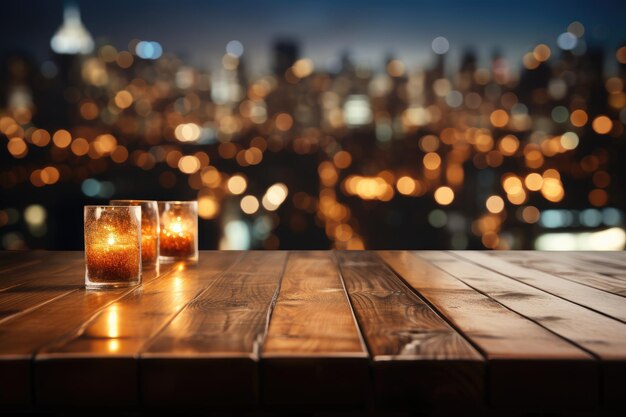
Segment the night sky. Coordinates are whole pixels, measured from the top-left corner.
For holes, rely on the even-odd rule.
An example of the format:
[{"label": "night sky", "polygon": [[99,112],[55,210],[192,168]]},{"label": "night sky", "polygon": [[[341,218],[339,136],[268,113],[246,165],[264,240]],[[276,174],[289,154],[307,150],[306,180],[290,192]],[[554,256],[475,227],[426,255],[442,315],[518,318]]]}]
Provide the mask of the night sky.
[{"label": "night sky", "polygon": [[[514,62],[518,62],[522,55],[540,41],[554,47],[557,36],[566,30],[569,23],[579,19],[586,27],[585,40],[590,45],[601,45],[613,52],[626,38],[626,2],[614,1],[402,1],[398,0],[364,1],[317,0],[313,1],[194,1],[188,0],[166,1],[74,1],[80,7],[84,24],[96,39],[105,39],[122,50],[132,38],[160,41],[166,52],[171,52],[200,67],[213,68],[218,65],[227,42],[235,38],[244,44],[246,65],[254,73],[266,73],[271,62],[271,44],[277,38],[292,38],[300,43],[303,55],[313,58],[319,68],[334,69],[341,53],[348,50],[356,61],[375,67],[380,66],[386,56],[392,54],[411,65],[429,65],[432,55],[430,47],[433,37],[444,36],[450,40],[452,62],[466,48],[471,46],[484,62],[496,48]],[[49,40],[61,23],[64,0],[15,0],[1,4],[0,55],[10,50],[27,50],[41,60],[49,55]]]}]

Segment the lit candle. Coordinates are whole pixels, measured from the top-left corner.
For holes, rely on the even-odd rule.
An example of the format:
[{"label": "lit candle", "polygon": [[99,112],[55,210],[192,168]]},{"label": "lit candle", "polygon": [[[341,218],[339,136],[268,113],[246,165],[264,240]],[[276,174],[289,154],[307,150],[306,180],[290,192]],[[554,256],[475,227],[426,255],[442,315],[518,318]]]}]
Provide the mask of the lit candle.
[{"label": "lit candle", "polygon": [[197,201],[166,201],[164,202],[159,202],[160,224],[160,259],[164,262],[170,262],[182,260],[191,261],[196,261],[198,258],[198,242]]},{"label": "lit candle", "polygon": [[150,267],[156,265],[159,255],[159,230],[160,228],[157,202],[148,200],[111,200],[110,205],[131,206],[141,206],[141,243],[142,265],[145,267]]},{"label": "lit candle", "polygon": [[87,288],[112,288],[128,286],[139,284],[141,280],[141,246],[140,242],[141,234],[141,206],[86,206],[84,211],[85,235],[86,284]]}]

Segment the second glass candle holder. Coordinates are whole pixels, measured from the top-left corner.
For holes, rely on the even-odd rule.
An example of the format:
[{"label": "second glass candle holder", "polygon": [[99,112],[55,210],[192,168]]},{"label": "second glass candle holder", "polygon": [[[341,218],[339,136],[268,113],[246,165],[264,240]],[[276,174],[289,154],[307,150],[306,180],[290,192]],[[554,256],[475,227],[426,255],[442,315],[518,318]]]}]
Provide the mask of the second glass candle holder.
[{"label": "second glass candle holder", "polygon": [[141,243],[142,265],[149,268],[155,266],[159,260],[159,234],[160,227],[158,207],[157,202],[152,200],[111,200],[109,204],[117,206],[141,206]]}]

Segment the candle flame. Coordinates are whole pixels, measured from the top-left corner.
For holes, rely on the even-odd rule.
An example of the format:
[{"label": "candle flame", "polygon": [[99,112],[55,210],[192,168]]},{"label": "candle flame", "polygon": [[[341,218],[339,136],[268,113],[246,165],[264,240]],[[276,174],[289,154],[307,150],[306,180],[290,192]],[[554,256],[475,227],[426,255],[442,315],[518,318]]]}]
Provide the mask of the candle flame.
[{"label": "candle flame", "polygon": [[115,237],[113,235],[109,235],[108,240],[107,238],[107,242],[110,246],[111,245],[115,244]]},{"label": "candle flame", "polygon": [[175,222],[170,225],[170,230],[175,233],[182,233],[183,227],[181,223],[179,222]]}]

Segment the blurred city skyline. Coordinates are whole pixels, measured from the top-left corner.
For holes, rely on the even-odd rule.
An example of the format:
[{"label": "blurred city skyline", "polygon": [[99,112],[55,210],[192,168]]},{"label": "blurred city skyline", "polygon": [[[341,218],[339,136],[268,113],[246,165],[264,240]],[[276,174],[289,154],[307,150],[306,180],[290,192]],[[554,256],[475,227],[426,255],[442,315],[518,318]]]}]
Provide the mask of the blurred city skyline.
[{"label": "blurred city skyline", "polygon": [[[0,43],[0,247],[7,248],[79,249],[82,245],[82,207],[86,204],[107,204],[110,199],[198,200],[201,249],[326,249],[479,249],[623,249],[626,244],[626,166],[622,161],[626,147],[626,32],[618,18],[624,6],[607,2],[594,6],[581,2],[516,3],[504,8],[492,3],[340,3],[223,3],[183,2],[175,12],[166,2],[114,2],[103,3],[15,2],[5,7],[11,16]],[[27,21],[31,30],[18,29],[15,22]]]},{"label": "blurred city skyline", "polygon": [[[432,40],[443,36],[449,43],[447,70],[452,71],[459,66],[463,54],[470,50],[476,54],[479,64],[486,65],[496,52],[508,59],[515,70],[521,62],[521,57],[540,42],[556,47],[558,36],[564,33],[572,22],[582,22],[585,29],[584,46],[616,49],[626,40],[626,25],[622,24],[626,11],[626,3],[618,1],[531,1],[506,3],[490,1],[468,2],[454,0],[434,1],[332,1],[328,0],[293,2],[283,1],[257,2],[250,0],[223,2],[182,0],[175,3],[164,1],[120,1],[98,2],[55,0],[42,2],[27,0],[3,4],[3,14],[8,17],[0,30],[0,55],[20,51],[31,53],[39,62],[50,58],[50,38],[62,22],[64,7],[75,5],[80,8],[83,22],[98,44],[108,43],[122,50],[134,39],[147,39],[159,42],[166,53],[173,53],[188,63],[201,68],[212,70],[219,66],[226,45],[234,39],[244,45],[246,70],[255,77],[271,71],[271,47],[277,40],[288,39],[299,43],[301,55],[311,58],[319,69],[334,71],[340,70],[342,56],[348,53],[354,62],[378,70],[384,69],[385,59],[390,55],[400,59],[408,66],[428,67],[434,64]],[[616,66],[608,59],[606,71],[615,72]]]}]

